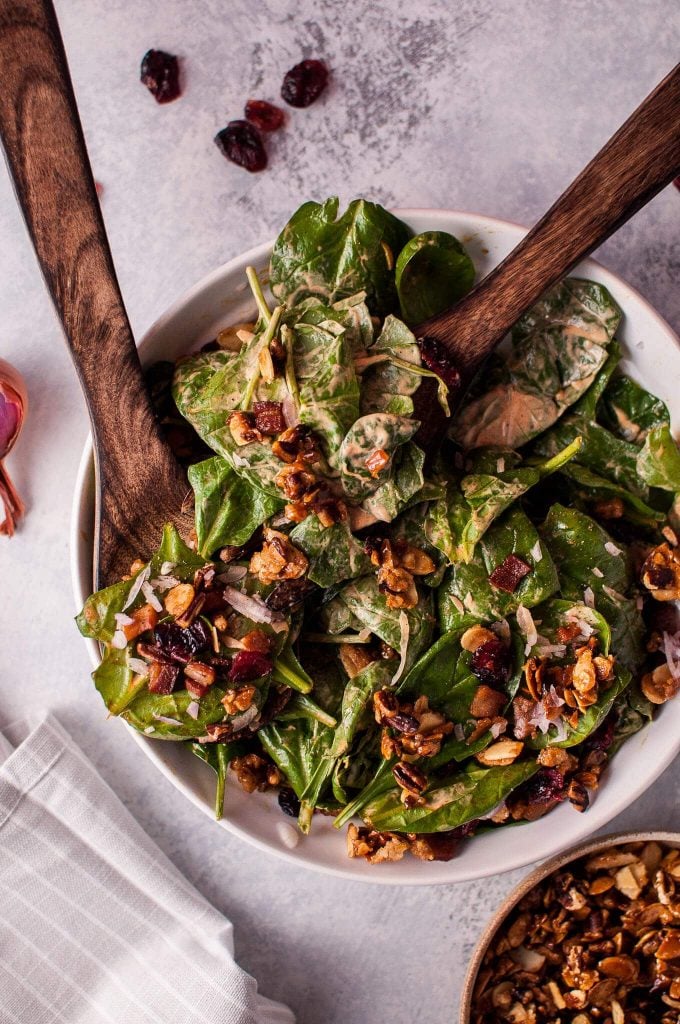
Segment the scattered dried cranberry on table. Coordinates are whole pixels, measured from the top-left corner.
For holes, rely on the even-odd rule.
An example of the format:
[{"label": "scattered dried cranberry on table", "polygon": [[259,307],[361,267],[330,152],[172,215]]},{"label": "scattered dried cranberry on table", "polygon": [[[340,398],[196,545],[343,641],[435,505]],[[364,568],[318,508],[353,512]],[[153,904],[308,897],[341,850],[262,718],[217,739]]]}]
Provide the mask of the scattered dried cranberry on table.
[{"label": "scattered dried cranberry on table", "polygon": [[160,105],[171,102],[180,97],[181,91],[179,80],[179,63],[177,57],[160,50],[150,49],[142,59],[140,80],[149,90]]},{"label": "scattered dried cranberry on table", "polygon": [[279,129],[283,126],[285,118],[283,110],[267,101],[249,99],[246,104],[244,113],[246,119],[262,132],[271,132]]},{"label": "scattered dried cranberry on table", "polygon": [[246,120],[235,120],[230,123],[215,136],[215,143],[226,158],[250,172],[260,172],[267,166],[267,155],[259,131]]},{"label": "scattered dried cranberry on table", "polygon": [[324,63],[315,59],[306,59],[296,65],[287,72],[284,78],[281,90],[281,95],[284,101],[293,107],[302,108],[310,106],[321,94],[325,90],[328,80],[328,69]]}]

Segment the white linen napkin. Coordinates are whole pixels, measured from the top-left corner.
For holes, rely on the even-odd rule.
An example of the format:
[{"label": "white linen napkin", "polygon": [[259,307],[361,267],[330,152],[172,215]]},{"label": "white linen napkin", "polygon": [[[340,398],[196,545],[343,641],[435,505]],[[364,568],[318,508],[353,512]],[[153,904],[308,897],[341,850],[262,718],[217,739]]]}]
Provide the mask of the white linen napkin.
[{"label": "white linen napkin", "polygon": [[179,873],[143,831],[54,717],[48,715],[31,732],[17,723],[0,733],[0,1023],[22,1024],[295,1024],[291,1010],[258,994],[256,981],[234,963],[233,928]]}]

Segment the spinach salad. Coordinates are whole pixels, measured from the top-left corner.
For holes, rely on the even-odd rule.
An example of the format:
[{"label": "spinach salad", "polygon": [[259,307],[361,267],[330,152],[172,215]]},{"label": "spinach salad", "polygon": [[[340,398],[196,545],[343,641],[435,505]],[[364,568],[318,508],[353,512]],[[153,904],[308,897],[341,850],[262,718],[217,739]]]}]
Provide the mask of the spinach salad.
[{"label": "spinach salad", "polygon": [[[680,550],[677,546],[680,457],[665,404],[617,369],[621,353],[616,334],[623,312],[602,284],[573,278],[556,285],[517,323],[509,340],[480,373],[462,404],[450,411],[445,372],[422,353],[411,329],[470,290],[476,271],[461,242],[441,231],[418,234],[379,205],[357,199],[338,217],[338,199],[303,204],[273,245],[269,274],[270,299],[252,268],[247,273],[257,309],[257,321],[227,328],[201,351],[151,369],[152,392],[159,416],[185,463],[195,499],[195,532],[184,540],[168,525],[151,560],[134,562],[127,577],[89,598],[77,621],[83,635],[100,640],[103,656],[93,680],[109,711],[151,738],[184,743],[217,773],[216,815],[228,814],[224,783],[230,771],[248,792],[275,788],[282,811],[297,818],[302,834],[312,830],[314,812],[331,815],[346,832],[348,853],[376,863],[413,855],[425,860],[451,858],[465,836],[540,817],[563,801],[585,812],[611,756],[680,688],[680,636],[672,615],[680,590]],[[427,458],[418,443],[414,396],[427,380],[448,418],[448,435],[435,457]]]}]

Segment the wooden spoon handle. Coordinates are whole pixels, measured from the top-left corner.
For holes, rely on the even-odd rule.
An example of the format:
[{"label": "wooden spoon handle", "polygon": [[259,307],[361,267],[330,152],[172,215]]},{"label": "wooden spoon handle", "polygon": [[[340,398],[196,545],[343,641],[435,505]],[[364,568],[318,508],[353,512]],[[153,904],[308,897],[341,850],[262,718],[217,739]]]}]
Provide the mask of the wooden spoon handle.
[{"label": "wooden spoon handle", "polygon": [[466,383],[519,317],[544,291],[559,280],[680,173],[680,64],[659,84],[506,259],[452,309],[419,326],[418,335],[431,337],[446,347]]},{"label": "wooden spoon handle", "polygon": [[101,566],[103,578],[110,578],[118,550],[122,558],[145,535],[142,523],[139,537],[134,536],[140,508],[147,506],[150,470],[177,476],[177,467],[163,440],[148,399],[137,352],[115,274],[54,9],[48,0],[0,0],[0,66],[3,72],[0,93],[0,132],[14,185],[40,265],[62,325],[88,404],[92,425],[100,500],[97,549],[106,564]]}]

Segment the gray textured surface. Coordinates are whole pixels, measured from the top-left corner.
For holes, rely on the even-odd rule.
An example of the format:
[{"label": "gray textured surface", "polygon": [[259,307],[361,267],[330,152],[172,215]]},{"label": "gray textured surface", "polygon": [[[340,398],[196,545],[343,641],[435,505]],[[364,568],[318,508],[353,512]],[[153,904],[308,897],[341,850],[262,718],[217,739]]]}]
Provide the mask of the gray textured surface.
[{"label": "gray textured surface", "polygon": [[[145,0],[61,0],[58,7],[96,177],[104,185],[103,206],[116,264],[134,329],[138,335],[187,287],[224,260],[273,234],[302,198],[365,195],[393,205],[468,209],[530,223],[677,59],[680,19],[672,0],[572,0],[568,3],[497,0],[418,0],[414,3],[325,0],[181,0],[160,4]],[[260,979],[263,991],[292,1003],[302,1024],[361,1024],[368,1019],[403,1024],[415,1018],[433,1024],[451,1022],[467,957],[484,920],[519,874],[463,886],[403,891],[346,883],[292,869],[226,835],[178,795],[104,711],[88,685],[89,662],[71,623],[67,530],[76,465],[87,428],[82,401],[4,173],[0,173],[0,352],[24,371],[33,403],[27,429],[9,466],[30,507],[25,525],[12,542],[0,542],[1,653],[0,720],[50,704],[145,828],[194,883],[235,921],[239,960]],[[334,70],[334,84],[316,107],[290,112],[288,128],[271,142],[269,171],[254,177],[224,162],[211,141],[215,131],[240,113],[248,94],[275,99],[283,72],[302,56],[325,56]],[[602,249],[601,260],[628,279],[680,330],[680,193],[669,188]],[[149,46],[165,48],[184,56],[186,94],[175,104],[159,108],[137,81],[138,60]],[[680,826],[680,812],[675,802],[680,770],[677,764],[614,825]]]}]

